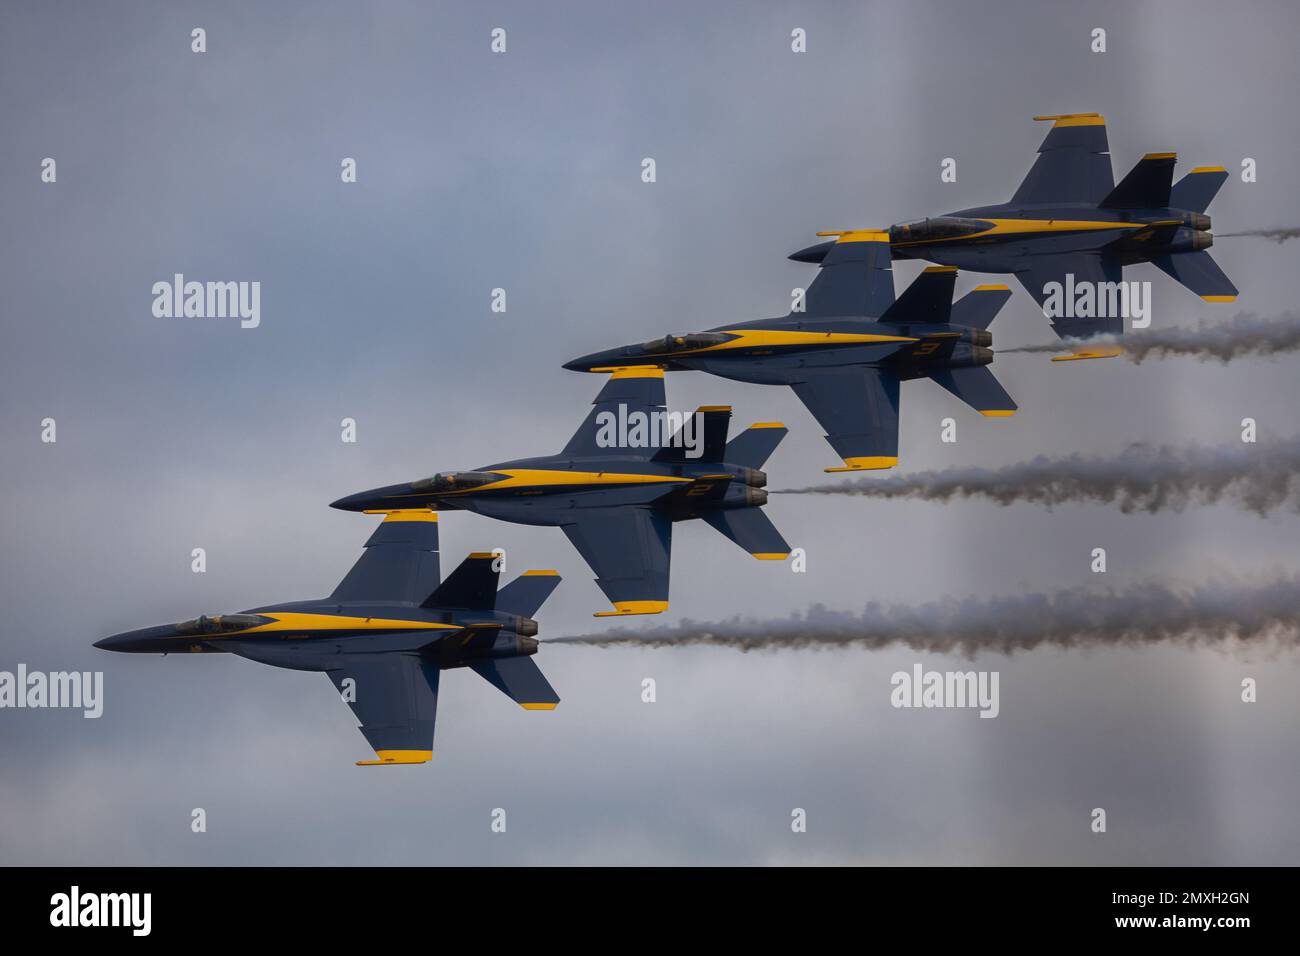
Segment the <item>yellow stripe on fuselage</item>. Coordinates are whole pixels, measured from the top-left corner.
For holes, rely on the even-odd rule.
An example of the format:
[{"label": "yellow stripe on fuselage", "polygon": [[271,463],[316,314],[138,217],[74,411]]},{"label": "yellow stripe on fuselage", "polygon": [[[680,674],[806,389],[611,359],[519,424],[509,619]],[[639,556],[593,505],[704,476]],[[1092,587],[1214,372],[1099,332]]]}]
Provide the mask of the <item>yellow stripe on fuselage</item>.
[{"label": "yellow stripe on fuselage", "polygon": [[724,343],[664,354],[674,356],[715,353],[753,348],[795,348],[834,345],[855,345],[918,341],[916,337],[860,333],[819,332],[795,330],[741,329],[729,329],[724,332],[737,337]]},{"label": "yellow stripe on fuselage", "polygon": [[251,634],[287,631],[301,632],[306,631],[372,630],[401,631],[431,629],[446,629],[459,630],[461,626],[417,620],[407,620],[306,613],[289,613],[275,612],[261,614],[260,616],[273,618],[274,622],[234,632],[229,636],[240,637]]},{"label": "yellow stripe on fuselage", "polygon": [[1153,223],[1139,223],[1054,219],[1043,220],[1027,219],[989,219],[981,217],[981,221],[992,223],[992,228],[963,235],[943,238],[905,241],[892,243],[898,246],[925,245],[960,242],[990,236],[1009,237],[1019,235],[1036,235],[1046,233],[1060,233],[1117,230],[1135,230],[1149,228]]},{"label": "yellow stripe on fuselage", "polygon": [[602,487],[614,485],[668,483],[689,483],[692,479],[663,475],[608,472],[532,469],[492,469],[493,473],[507,476],[501,480],[460,491],[447,493],[439,496],[450,498],[497,490],[565,486]]}]

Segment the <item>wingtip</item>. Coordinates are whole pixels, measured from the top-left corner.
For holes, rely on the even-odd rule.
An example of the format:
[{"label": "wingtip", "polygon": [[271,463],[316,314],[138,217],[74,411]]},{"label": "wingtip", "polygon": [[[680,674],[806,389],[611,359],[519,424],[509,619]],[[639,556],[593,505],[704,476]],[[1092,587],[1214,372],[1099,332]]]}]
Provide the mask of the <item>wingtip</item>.
[{"label": "wingtip", "polygon": [[429,762],[432,757],[432,750],[381,750],[375,752],[379,759],[355,761],[357,766],[415,765]]},{"label": "wingtip", "polygon": [[1054,127],[1086,126],[1095,125],[1105,125],[1105,117],[1093,111],[1088,113],[1036,115],[1032,118],[1036,121],[1054,121]]},{"label": "wingtip", "polygon": [[1122,354],[1122,347],[1107,347],[1080,351],[1064,355],[1053,356],[1051,362],[1064,362],[1110,358],[1116,357]]},{"label": "wingtip", "polygon": [[622,616],[657,614],[667,610],[669,605],[668,601],[650,600],[614,602],[614,610],[594,612],[593,616],[598,618]]},{"label": "wingtip", "polygon": [[844,459],[845,464],[841,466],[824,468],[824,473],[835,473],[872,470],[881,470],[895,467],[898,462],[897,456],[868,456],[866,457],[853,457]]}]

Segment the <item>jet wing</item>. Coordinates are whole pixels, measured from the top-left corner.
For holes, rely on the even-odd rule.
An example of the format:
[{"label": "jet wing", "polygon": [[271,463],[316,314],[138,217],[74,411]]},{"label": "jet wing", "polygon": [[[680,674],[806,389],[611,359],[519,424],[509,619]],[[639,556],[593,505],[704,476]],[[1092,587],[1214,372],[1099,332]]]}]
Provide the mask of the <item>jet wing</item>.
[{"label": "jet wing", "polygon": [[[631,414],[637,412],[648,414],[665,411],[666,404],[663,369],[652,366],[631,366],[627,367],[611,367],[611,376],[594,401],[592,410],[561,452],[563,456],[587,457],[610,453],[611,448],[619,447],[610,443],[611,438],[616,442],[619,434],[609,426],[612,421],[615,428],[620,421],[632,421]],[[618,453],[653,458],[660,450],[659,446],[620,448]]]},{"label": "jet wing", "polygon": [[367,541],[362,555],[330,595],[335,602],[418,603],[438,585],[440,575],[437,513],[425,509],[390,511]]},{"label": "jet wing", "polygon": [[845,467],[827,468],[828,472],[880,469],[897,465],[898,441],[899,378],[891,373],[867,366],[813,373],[805,381],[792,384],[793,390],[826,432],[826,438],[845,463]]},{"label": "jet wing", "polygon": [[599,617],[633,614],[659,613],[668,607],[672,521],[666,513],[643,507],[592,509],[582,512],[575,521],[562,526],[563,531],[595,573],[599,587],[614,605],[616,610],[596,613]]},{"label": "jet wing", "polygon": [[[1100,283],[1117,283],[1122,281],[1122,265],[1114,258],[1088,253],[1076,253],[1066,255],[1029,257],[1025,268],[1015,273],[1018,280],[1041,307],[1045,307],[1049,294],[1045,289],[1051,283],[1057,283],[1060,290],[1061,315],[1051,317],[1054,331],[1062,338],[1085,338],[1101,334],[1123,335],[1124,329],[1123,316],[1118,314],[1101,317],[1095,315]],[[1082,283],[1090,283],[1093,291],[1093,317],[1082,317],[1065,314],[1066,310],[1073,311],[1073,303],[1066,301],[1071,288],[1080,288]]]},{"label": "jet wing", "polygon": [[855,316],[880,316],[894,304],[894,290],[889,235],[886,231],[864,230],[838,233],[818,233],[819,236],[834,235],[839,236],[822,259],[819,272],[805,292],[804,315],[810,317]]},{"label": "jet wing", "polygon": [[1051,120],[1055,123],[1040,147],[1038,158],[1010,201],[1011,205],[1056,205],[1074,203],[1099,203],[1112,191],[1114,184],[1104,117],[1095,113],[1052,116],[1035,116],[1035,120]]},{"label": "jet wing", "polygon": [[440,671],[437,662],[409,653],[333,655],[325,671],[360,722],[360,729],[379,759],[358,762],[358,766],[422,763],[431,759]]}]

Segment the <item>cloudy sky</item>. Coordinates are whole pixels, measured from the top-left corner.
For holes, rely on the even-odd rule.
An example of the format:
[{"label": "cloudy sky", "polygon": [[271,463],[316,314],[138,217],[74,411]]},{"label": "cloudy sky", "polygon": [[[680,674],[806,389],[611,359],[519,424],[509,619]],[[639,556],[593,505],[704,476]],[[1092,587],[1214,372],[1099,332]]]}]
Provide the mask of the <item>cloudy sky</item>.
[{"label": "cloudy sky", "polygon": [[[369,749],[326,679],[235,659],[106,655],[90,643],[114,631],[327,593],[354,560],[375,519],[327,509],[329,500],[370,486],[560,449],[601,384],[560,364],[593,349],[782,312],[812,268],[784,259],[821,229],[874,227],[1010,197],[1047,129],[1033,114],[1099,110],[1107,117],[1116,179],[1146,152],[1178,150],[1180,166],[1223,164],[1233,173],[1211,209],[1217,231],[1300,223],[1294,164],[1300,138],[1294,41],[1300,13],[1289,3],[947,3],[222,3],[8,3],[0,15],[0,229],[1,670],[103,670],[107,701],[98,721],[71,711],[0,710],[0,864],[1296,863],[1300,654],[1286,648],[1156,647],[952,658],[906,651],[755,652],[544,647],[537,659],[564,700],[554,713],[526,713],[465,670],[443,679],[434,762],[417,768],[360,770]],[[671,620],[782,617],[816,604],[852,612],[872,600],[905,601],[1265,575],[1299,566],[1294,514],[1263,519],[1226,505],[1148,517],[1114,510],[775,497],[767,512],[808,558],[808,574],[751,559],[698,521],[676,529]],[[1300,392],[1292,359],[1053,363],[1034,354],[1001,356],[994,368],[1022,408],[1014,419],[985,421],[928,381],[903,388],[902,469],[1013,462],[1038,454],[1115,453],[1131,443],[1236,443],[1244,416],[1258,420],[1261,442],[1293,435]],[[544,637],[589,632],[605,600],[560,532],[447,513],[441,523],[444,570],[469,551],[505,546],[511,571],[556,566],[566,580],[540,616]],[[1155,326],[1294,308],[1296,246],[1225,238],[1213,254],[1243,293],[1235,305],[1206,306],[1149,265],[1125,273],[1152,283]],[[775,486],[817,483],[836,458],[792,393],[685,373],[668,381],[672,407],[733,403],[737,425],[779,418],[792,430],[767,467]],[[891,708],[889,675],[914,665],[1001,672],[1001,716]],[[261,324],[153,317],[151,286],[178,273],[192,279],[261,281]],[[1045,320],[1019,288],[993,327],[998,346],[1051,340]],[[1107,575],[1089,573],[1092,548],[1108,549]],[[1108,833],[1089,832],[1091,808],[1107,808]],[[958,443],[938,441],[943,417],[958,420]],[[1242,678],[1259,681],[1258,703],[1239,701]],[[342,158],[356,158],[359,182],[340,183]],[[489,311],[492,288],[507,289],[508,312]],[[504,56],[488,49],[493,27],[508,31]],[[1247,156],[1258,162],[1257,183],[1234,175]],[[943,158],[957,159],[957,183],[939,182]],[[642,157],[656,159],[658,182],[640,182]],[[342,418],[357,420],[358,442],[339,441]],[[190,52],[192,28],[207,30],[207,53]],[[507,833],[489,831],[492,809],[507,810]],[[57,160],[57,184],[40,182],[44,157]],[[808,832],[790,832],[794,807],[808,811]],[[207,549],[207,573],[190,572],[194,547]],[[807,30],[807,53],[790,52],[792,29]],[[40,442],[43,418],[57,420],[57,443]],[[1095,27],[1107,30],[1107,53],[1089,51]],[[207,833],[190,832],[194,807],[207,811]],[[656,679],[658,702],[641,702],[643,678]],[[921,267],[899,263],[899,289]],[[962,274],[959,293],[988,278]]]}]

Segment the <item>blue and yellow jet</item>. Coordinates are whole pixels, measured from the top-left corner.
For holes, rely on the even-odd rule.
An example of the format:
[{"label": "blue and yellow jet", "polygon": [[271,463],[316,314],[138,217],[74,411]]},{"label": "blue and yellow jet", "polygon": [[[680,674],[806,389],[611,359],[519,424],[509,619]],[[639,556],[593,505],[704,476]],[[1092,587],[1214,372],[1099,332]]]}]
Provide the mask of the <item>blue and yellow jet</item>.
[{"label": "blue and yellow jet", "polygon": [[804,295],[802,306],[784,317],[736,323],[698,333],[675,335],[587,355],[564,364],[567,369],[593,372],[612,365],[674,370],[697,370],[744,382],[790,386],[826,432],[827,440],[844,461],[843,467],[826,468],[830,472],[882,469],[897,465],[900,386],[906,380],[929,378],[987,417],[1010,417],[1018,407],[986,366],[994,360],[988,326],[1011,294],[1006,285],[982,285],[953,304],[956,268],[929,267],[895,300],[889,234],[883,231],[845,231],[818,253],[819,273]]},{"label": "blue and yellow jet", "polygon": [[230,653],[276,667],[326,673],[360,721],[360,730],[376,753],[376,760],[357,761],[359,766],[424,763],[431,759],[440,672],[467,666],[527,710],[553,710],[560,699],[530,657],[538,650],[536,612],[561,580],[554,570],[528,571],[499,591],[496,554],[473,553],[440,584],[437,514],[423,509],[390,511],[366,543],[363,554],[328,598],[269,606],[122,633],[96,642],[96,648],[133,653]]},{"label": "blue and yellow jet", "polygon": [[[889,228],[893,257],[919,259],[981,273],[1013,273],[1041,308],[1049,297],[1053,283],[1060,289],[1121,282],[1123,265],[1150,262],[1209,303],[1234,301],[1238,292],[1207,251],[1213,242],[1210,217],[1204,213],[1228,176],[1223,166],[1196,167],[1176,184],[1172,183],[1176,152],[1147,153],[1118,185],[1114,184],[1104,117],[1095,112],[1034,117],[1054,123],[1038,152],[1037,160],[1009,202],[961,210]],[[1084,338],[1099,334],[1123,334],[1123,315],[1053,316],[1053,328],[1061,337]],[[797,252],[791,258],[814,262],[829,246],[824,244]],[[1113,350],[1078,357],[1101,357],[1118,353]]]},{"label": "blue and yellow jet", "polygon": [[364,512],[422,507],[473,512],[513,523],[560,527],[597,576],[597,582],[615,610],[598,612],[597,617],[660,613],[668,608],[672,525],[680,521],[699,517],[756,558],[781,561],[791,549],[760,508],[767,502],[766,476],[760,469],[787,431],[780,423],[758,423],[727,443],[731,407],[709,405],[675,421],[666,415],[663,370],[655,367],[609,367],[610,378],[596,398],[591,412],[559,454],[504,462],[465,471],[442,472],[421,480],[371,489],[332,502],[332,508]]}]

